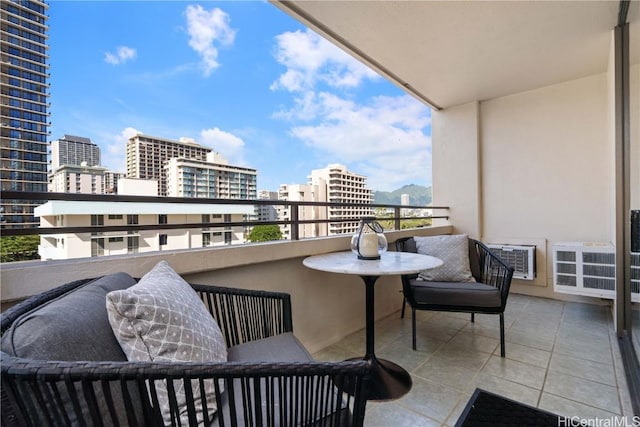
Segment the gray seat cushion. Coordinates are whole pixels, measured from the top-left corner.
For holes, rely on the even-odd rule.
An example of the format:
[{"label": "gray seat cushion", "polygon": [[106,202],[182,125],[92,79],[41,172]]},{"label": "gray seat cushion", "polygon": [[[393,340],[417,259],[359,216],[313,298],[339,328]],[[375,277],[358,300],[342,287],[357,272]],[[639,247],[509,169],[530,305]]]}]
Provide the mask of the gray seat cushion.
[{"label": "gray seat cushion", "polygon": [[488,308],[501,306],[501,297],[499,289],[479,282],[435,282],[415,280],[411,280],[410,282],[414,295],[414,299],[419,303],[423,304],[466,307],[484,307]]},{"label": "gray seat cushion", "polygon": [[271,362],[312,361],[313,359],[306,349],[291,332],[289,332],[262,339],[248,342],[232,347],[228,348],[228,353],[227,360],[230,362],[254,362],[258,361]]},{"label": "gray seat cushion", "polygon": [[[304,362],[313,361],[312,357],[305,348],[292,333],[288,332],[267,338],[249,342],[228,348],[228,362]],[[341,407],[336,410],[326,408],[324,414],[320,414],[316,420],[309,425],[333,425],[339,421],[333,417],[340,417],[340,425],[347,425],[350,412],[344,401]],[[221,410],[224,414],[225,423],[229,423],[231,419],[229,412],[229,396],[226,389],[222,397],[223,404]],[[248,410],[242,407],[236,413],[236,425],[241,426],[252,425],[256,420],[245,420],[246,414],[241,409]],[[234,393],[236,405],[243,400],[242,381],[234,380]],[[266,402],[263,402],[262,408],[263,414],[263,421],[269,419],[266,410]],[[267,395],[264,384],[261,384],[261,394],[264,400]],[[275,413],[274,425],[280,425],[279,419],[280,413]],[[277,381],[274,385],[274,397],[279,398]],[[216,415],[211,425],[218,427],[219,423]],[[276,403],[277,407],[289,407],[288,404]],[[302,413],[302,409],[300,408],[295,412]],[[253,388],[254,383],[252,381],[249,387]]]}]

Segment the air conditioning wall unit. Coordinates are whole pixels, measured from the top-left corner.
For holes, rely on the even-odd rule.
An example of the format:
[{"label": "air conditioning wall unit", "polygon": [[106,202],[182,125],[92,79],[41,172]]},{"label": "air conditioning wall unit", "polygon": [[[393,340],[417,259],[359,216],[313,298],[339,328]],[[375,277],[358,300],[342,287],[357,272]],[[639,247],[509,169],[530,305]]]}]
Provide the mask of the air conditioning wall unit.
[{"label": "air conditioning wall unit", "polygon": [[536,273],[536,268],[535,245],[519,245],[497,244],[486,244],[492,251],[494,253],[506,263],[514,268],[514,278],[526,280],[534,280]]},{"label": "air conditioning wall unit", "polygon": [[554,287],[555,292],[598,297],[615,300],[616,294],[615,247],[609,243],[593,242],[560,242],[553,245],[553,265]]}]

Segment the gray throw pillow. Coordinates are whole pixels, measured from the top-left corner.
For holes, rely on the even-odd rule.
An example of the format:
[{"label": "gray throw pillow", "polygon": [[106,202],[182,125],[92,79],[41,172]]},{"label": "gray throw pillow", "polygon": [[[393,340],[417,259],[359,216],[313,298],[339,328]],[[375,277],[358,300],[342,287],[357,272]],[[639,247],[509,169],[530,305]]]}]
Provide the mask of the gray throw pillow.
[{"label": "gray throw pillow", "polygon": [[[2,351],[16,357],[35,360],[66,361],[97,361],[126,362],[127,359],[115,337],[107,317],[105,299],[108,292],[127,288],[135,284],[136,280],[126,273],[122,272],[103,276],[62,295],[22,315],[12,325],[2,336],[1,346]],[[72,398],[63,386],[59,388],[59,397],[64,407],[62,411],[69,416],[68,425],[79,425],[75,411],[79,409],[79,416],[90,420],[90,410],[83,399],[78,407],[75,403],[76,398]],[[105,420],[105,424],[112,422],[127,425],[128,419],[123,399],[122,385],[113,381],[109,386],[116,409],[115,420]],[[141,408],[140,398],[135,381],[128,384],[128,395],[134,408]],[[96,389],[97,403],[102,414],[110,412],[102,388]],[[49,408],[49,413],[59,413],[58,401],[45,400],[44,405]],[[83,396],[82,384],[76,383],[75,388],[79,396]],[[31,415],[37,420],[45,415],[36,410]],[[140,423],[142,411],[132,414]]]},{"label": "gray throw pillow", "polygon": [[[108,293],[106,303],[110,324],[123,350],[130,361],[173,362],[227,362],[227,349],[220,328],[192,287],[173,270],[166,261],[161,261],[134,286],[128,289]],[[180,412],[180,419],[184,426],[189,424],[186,406],[186,394],[183,381],[174,381],[175,393]],[[157,385],[159,401],[165,424],[172,424],[166,383]],[[207,399],[208,417],[212,417],[216,409],[215,392],[213,380],[205,381]],[[193,391],[199,424],[205,422],[202,412],[202,405],[198,384],[193,384]]]},{"label": "gray throw pillow", "polygon": [[37,360],[86,361],[127,361],[126,357],[115,337],[108,321],[104,301],[108,292],[128,288],[137,282],[127,273],[115,273],[92,281],[22,315],[2,336],[2,351],[13,356]]},{"label": "gray throw pillow", "polygon": [[468,235],[464,234],[458,235],[420,236],[413,237],[416,243],[417,253],[437,257],[443,261],[443,265],[435,269],[426,270],[419,273],[418,280],[441,282],[471,282],[475,281],[471,273],[469,258],[469,248]]}]

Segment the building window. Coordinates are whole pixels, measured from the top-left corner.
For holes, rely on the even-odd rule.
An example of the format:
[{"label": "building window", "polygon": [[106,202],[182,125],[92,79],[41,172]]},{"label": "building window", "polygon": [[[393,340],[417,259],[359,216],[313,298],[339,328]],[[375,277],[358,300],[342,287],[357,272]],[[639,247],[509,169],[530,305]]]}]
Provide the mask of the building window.
[{"label": "building window", "polygon": [[160,234],[159,237],[159,242],[160,246],[168,245],[167,244],[168,238],[167,234]]},{"label": "building window", "polygon": [[207,247],[211,245],[211,234],[209,233],[206,233],[202,234],[202,245],[203,247]]},{"label": "building window", "polygon": [[109,220],[119,220],[123,219],[123,215],[119,214],[109,214],[108,217]]},{"label": "building window", "polygon": [[166,214],[162,214],[158,215],[158,224],[168,224],[168,219]]},{"label": "building window", "polygon": [[127,225],[137,225],[139,222],[138,215],[127,215]]},{"label": "building window", "polygon": [[127,253],[138,253],[139,245],[139,236],[128,236],[127,239]]},{"label": "building window", "polygon": [[91,226],[104,226],[104,216],[102,215],[91,215]]},{"label": "building window", "polygon": [[123,242],[123,237],[111,237],[107,239],[109,243],[114,243]]},{"label": "building window", "polygon": [[225,244],[231,244],[232,242],[232,233],[230,232],[225,232],[224,235]]},{"label": "building window", "polygon": [[104,238],[100,238],[96,239],[92,239],[91,242],[91,255],[92,257],[103,256],[104,254]]}]

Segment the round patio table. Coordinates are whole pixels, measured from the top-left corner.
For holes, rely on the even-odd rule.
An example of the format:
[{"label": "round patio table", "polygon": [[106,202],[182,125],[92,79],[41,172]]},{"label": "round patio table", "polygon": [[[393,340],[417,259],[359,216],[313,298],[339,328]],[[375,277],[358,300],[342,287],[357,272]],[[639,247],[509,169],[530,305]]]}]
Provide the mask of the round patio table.
[{"label": "round patio table", "polygon": [[[393,275],[412,274],[441,266],[444,262],[438,258],[426,255],[404,252],[383,252],[379,260],[361,260],[351,251],[344,251],[311,256],[304,259],[303,264],[309,268],[334,273],[359,275],[365,283],[366,327],[366,352],[362,359],[367,360],[372,366],[372,374],[371,383],[366,393],[367,399],[380,401],[396,399],[401,397],[410,391],[412,384],[411,376],[406,370],[393,362],[376,357],[374,339],[375,333],[374,324],[375,320],[374,311],[374,286],[377,279],[384,275]],[[349,392],[349,386],[345,384],[344,390]]]}]

